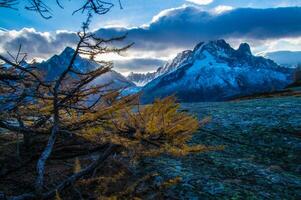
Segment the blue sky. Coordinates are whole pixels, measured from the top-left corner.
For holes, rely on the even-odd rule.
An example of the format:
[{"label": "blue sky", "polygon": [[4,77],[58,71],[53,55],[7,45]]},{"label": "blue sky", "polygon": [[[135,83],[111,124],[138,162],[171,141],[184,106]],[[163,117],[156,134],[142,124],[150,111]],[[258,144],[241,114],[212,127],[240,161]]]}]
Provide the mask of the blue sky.
[{"label": "blue sky", "polygon": [[[113,25],[139,26],[147,23],[151,21],[153,17],[161,11],[166,9],[178,7],[184,4],[194,4],[203,6],[204,10],[212,9],[218,6],[230,6],[236,8],[244,7],[261,8],[266,8],[284,6],[301,6],[301,0],[121,0],[124,9],[120,11],[118,4],[115,7],[111,12],[104,16],[95,16],[92,25],[93,29],[101,28],[104,26]],[[81,23],[85,18],[85,16],[79,13],[71,16],[73,10],[79,7],[83,1],[79,0],[74,1],[63,0],[62,3],[66,9],[60,9],[55,2],[51,0],[49,4],[53,11],[53,18],[48,20],[43,20],[35,13],[23,9],[27,2],[23,0],[17,7],[20,11],[16,11],[7,9],[0,9],[0,27],[10,30],[13,29],[20,29],[25,27],[34,28],[39,31],[72,30],[77,31]],[[112,0],[112,1],[117,3],[118,0]]]},{"label": "blue sky", "polygon": [[[79,7],[83,1],[79,0],[67,1],[68,0],[62,1],[65,9],[61,9],[56,5],[55,1],[51,0],[49,4],[53,11],[53,18],[49,20],[43,20],[34,13],[21,9],[25,6],[26,2],[25,0],[17,6],[21,12],[5,9],[1,9],[0,16],[0,27],[7,29],[19,29],[26,27],[34,28],[39,31],[54,31],[60,29],[77,31],[83,20],[85,20],[85,15],[78,13],[72,16],[72,11]],[[100,28],[106,25],[117,24],[126,24],[132,26],[137,26],[149,22],[152,18],[155,15],[162,10],[182,5],[186,1],[180,0],[122,0],[123,10],[120,10],[117,3],[111,12],[103,16],[95,16],[92,25],[93,28]],[[113,0],[112,2],[117,2],[117,0]]]},{"label": "blue sky", "polygon": [[[225,39],[234,47],[238,46],[240,42],[247,42],[251,44],[253,52],[257,53],[280,50],[301,50],[301,0],[121,0],[124,9],[119,9],[118,3],[108,15],[94,17],[90,28],[102,36],[120,35],[128,31],[129,35],[127,42],[135,42],[135,46],[128,52],[127,57],[109,57],[116,61],[118,70],[124,73],[131,71],[145,72],[154,70],[160,65],[172,58],[180,51],[193,48],[198,42],[217,39]],[[53,11],[53,17],[47,21],[35,13],[23,9],[27,1],[22,1],[18,6],[18,11],[0,8],[0,52],[6,50],[12,50],[21,43],[27,52],[31,52],[31,58],[35,57],[45,59],[54,54],[59,52],[66,46],[73,46],[75,38],[74,31],[78,31],[86,16],[79,13],[72,16],[72,11],[79,7],[83,1],[79,0],[62,0],[65,10],[57,7],[54,0],[50,0],[49,4]],[[117,0],[111,1],[117,3]]]}]

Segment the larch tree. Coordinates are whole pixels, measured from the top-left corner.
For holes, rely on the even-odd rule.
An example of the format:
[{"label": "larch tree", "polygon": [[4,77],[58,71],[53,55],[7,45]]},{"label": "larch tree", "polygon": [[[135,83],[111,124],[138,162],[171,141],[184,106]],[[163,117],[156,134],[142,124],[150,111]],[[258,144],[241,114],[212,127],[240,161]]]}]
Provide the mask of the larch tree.
[{"label": "larch tree", "polygon": [[[211,149],[202,145],[192,146],[187,144],[192,137],[194,132],[199,128],[200,122],[194,117],[179,110],[179,105],[173,97],[155,101],[152,105],[139,106],[139,94],[126,96],[120,94],[120,90],[114,90],[108,89],[108,85],[94,84],[95,79],[110,71],[112,67],[112,62],[97,61],[99,55],[110,53],[120,53],[130,48],[132,44],[116,48],[112,44],[123,40],[126,36],[104,39],[89,31],[89,25],[93,14],[103,14],[108,13],[113,4],[107,2],[88,0],[76,12],[88,12],[87,21],[83,23],[82,30],[77,33],[78,42],[66,68],[53,80],[45,80],[44,75],[39,69],[36,63],[25,63],[26,54],[22,52],[21,45],[16,55],[9,53],[9,57],[0,54],[1,65],[0,70],[0,101],[1,105],[0,128],[15,133],[23,134],[23,142],[26,147],[31,145],[30,140],[40,135],[47,136],[47,142],[36,160],[36,174],[34,186],[34,190],[23,194],[7,197],[7,199],[47,199],[53,197],[58,198],[60,193],[66,188],[71,186],[84,177],[92,176],[96,170],[103,166],[109,157],[117,153],[130,161],[136,161],[147,156],[157,156],[163,154],[179,156],[194,152],[203,152]],[[81,137],[95,144],[105,147],[96,152],[97,158],[83,167],[76,166],[73,174],[64,178],[57,184],[51,188],[45,188],[45,171],[47,167],[47,162],[51,156],[58,138],[63,135],[68,135],[72,138]],[[98,63],[98,68],[85,72],[78,71],[75,66],[76,60],[79,55],[86,57]],[[26,9],[38,12],[44,18],[49,19],[51,13],[46,2],[39,0],[30,0],[30,6]],[[17,1],[0,1],[2,7],[14,8]],[[62,7],[61,2],[57,1],[58,6]],[[77,164],[79,166],[79,159],[75,157]]]}]

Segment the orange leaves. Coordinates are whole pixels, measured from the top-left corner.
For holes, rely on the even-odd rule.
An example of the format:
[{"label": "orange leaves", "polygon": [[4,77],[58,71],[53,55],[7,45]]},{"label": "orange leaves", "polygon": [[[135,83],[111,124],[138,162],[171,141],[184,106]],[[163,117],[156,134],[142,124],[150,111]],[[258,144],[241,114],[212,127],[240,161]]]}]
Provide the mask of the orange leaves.
[{"label": "orange leaves", "polygon": [[[113,128],[113,132],[118,135],[117,137],[126,138],[127,142],[123,144],[121,141],[119,144],[125,146],[131,153],[138,157],[145,156],[156,156],[165,153],[178,156],[198,151],[204,151],[208,148],[204,146],[192,146],[186,145],[190,140],[199,127],[200,123],[197,119],[189,114],[179,110],[180,105],[176,101],[175,97],[168,97],[161,100],[156,100],[153,104],[140,107],[127,107],[117,112],[112,119]],[[115,139],[110,142],[116,142]]]},{"label": "orange leaves", "polygon": [[[124,101],[118,100],[113,95],[106,98],[111,105],[109,111],[101,110],[94,114],[89,114],[90,121],[98,120],[97,117],[104,119],[101,124],[92,127],[88,127],[82,131],[84,137],[94,142],[105,143],[112,143],[120,145],[124,147],[124,153],[129,156],[134,160],[147,156],[158,156],[161,154],[168,154],[176,156],[183,156],[192,153],[208,151],[214,149],[201,145],[187,145],[194,133],[202,126],[210,121],[210,118],[206,118],[200,122],[194,116],[180,110],[180,106],[174,97],[170,97],[160,100],[156,100],[153,104],[141,106],[142,105],[134,105],[135,101],[130,101],[133,102],[128,104]],[[84,120],[83,117],[88,117],[83,115],[80,121]]]},{"label": "orange leaves", "polygon": [[74,174],[79,173],[80,172],[82,168],[81,167],[80,161],[77,157],[75,160],[74,167],[74,171],[73,169]]}]

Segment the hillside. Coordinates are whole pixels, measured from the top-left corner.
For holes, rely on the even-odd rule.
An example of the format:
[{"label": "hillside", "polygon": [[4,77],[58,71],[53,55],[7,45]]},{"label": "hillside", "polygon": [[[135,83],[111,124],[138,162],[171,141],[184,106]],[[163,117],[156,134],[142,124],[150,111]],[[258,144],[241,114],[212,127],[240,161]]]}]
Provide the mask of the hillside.
[{"label": "hillside", "polygon": [[160,172],[162,179],[167,178],[181,176],[182,180],[179,185],[171,188],[167,194],[173,199],[206,199],[210,200],[221,199],[293,199],[297,200],[301,198],[301,179],[300,175],[301,171],[301,115],[301,99],[294,97],[283,97],[285,98],[262,99],[231,102],[193,103],[186,103],[182,105],[185,110],[196,115],[200,119],[210,116],[212,119],[210,123],[199,130],[193,139],[192,144],[223,145],[225,150],[192,155],[181,158],[169,157],[165,156],[158,159],[145,160],[142,171],[150,171],[157,170]]},{"label": "hillside", "polygon": [[[59,55],[55,55],[43,62],[38,65],[38,68],[44,72],[45,76],[44,75],[45,80],[54,80],[67,67],[74,52],[74,49],[70,48],[71,47],[66,47]],[[114,89],[118,89],[130,87],[135,86],[135,84],[127,79],[119,73],[113,70],[112,70],[94,80],[94,84],[110,84],[109,88]],[[94,61],[87,59],[83,58],[78,55],[74,64],[75,69],[79,72],[87,72],[102,66],[100,64]],[[76,76],[74,73],[74,77]]]},{"label": "hillside", "polygon": [[151,102],[153,99],[170,95],[176,95],[180,101],[185,102],[208,101],[219,101],[228,100],[236,97],[249,95],[258,93],[269,92],[283,89],[292,82],[292,70],[284,67],[280,66],[271,60],[260,57],[252,56],[249,44],[241,44],[237,50],[233,49],[230,45],[223,40],[217,40],[198,44],[193,51],[186,51],[182,53],[182,57],[178,55],[173,61],[170,69],[146,85],[142,89],[144,102]]}]

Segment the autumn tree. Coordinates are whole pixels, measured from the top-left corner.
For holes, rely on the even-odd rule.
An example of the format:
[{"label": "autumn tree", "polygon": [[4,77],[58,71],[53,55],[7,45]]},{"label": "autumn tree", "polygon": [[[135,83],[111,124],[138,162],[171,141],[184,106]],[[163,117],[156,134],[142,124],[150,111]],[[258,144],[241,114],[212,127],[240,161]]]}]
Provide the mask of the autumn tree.
[{"label": "autumn tree", "polygon": [[[46,80],[43,73],[39,69],[37,63],[25,63],[26,54],[22,52],[21,45],[17,54],[8,53],[8,57],[0,55],[1,64],[0,73],[0,101],[1,105],[0,128],[15,133],[22,133],[25,146],[31,146],[30,140],[38,136],[46,137],[47,141],[41,152],[37,152],[36,167],[34,190],[20,195],[7,197],[10,199],[47,199],[51,197],[62,198],[58,195],[66,188],[71,186],[81,179],[93,176],[98,169],[105,165],[106,161],[113,155],[118,154],[130,163],[136,161],[147,156],[157,156],[163,154],[179,156],[194,152],[202,152],[211,149],[202,145],[192,146],[187,144],[195,131],[199,128],[200,122],[194,117],[184,112],[179,110],[179,105],[173,97],[155,101],[152,105],[139,106],[139,94],[127,96],[121,95],[119,90],[112,90],[108,85],[94,84],[95,79],[110,71],[113,63],[96,60],[100,55],[110,53],[120,53],[130,48],[132,44],[117,48],[113,45],[122,40],[126,37],[102,38],[89,31],[89,26],[93,13],[100,14],[106,14],[109,10],[102,10],[109,5],[101,1],[93,1],[89,0],[78,11],[82,12],[88,11],[87,21],[83,23],[82,30],[77,33],[78,42],[67,66],[60,66],[65,69],[53,80]],[[79,165],[78,154],[74,158],[77,166],[73,167],[73,174],[65,177],[58,183],[50,188],[45,188],[45,171],[59,137],[68,135],[70,140],[80,137],[100,147],[94,153],[97,158],[84,165]],[[78,71],[75,66],[77,58],[81,55],[98,63],[99,67],[89,71]],[[47,6],[43,1],[30,1],[33,7],[27,8],[41,14],[45,18],[49,18],[45,15]],[[13,1],[7,1],[5,5],[6,7],[13,6]]]}]

